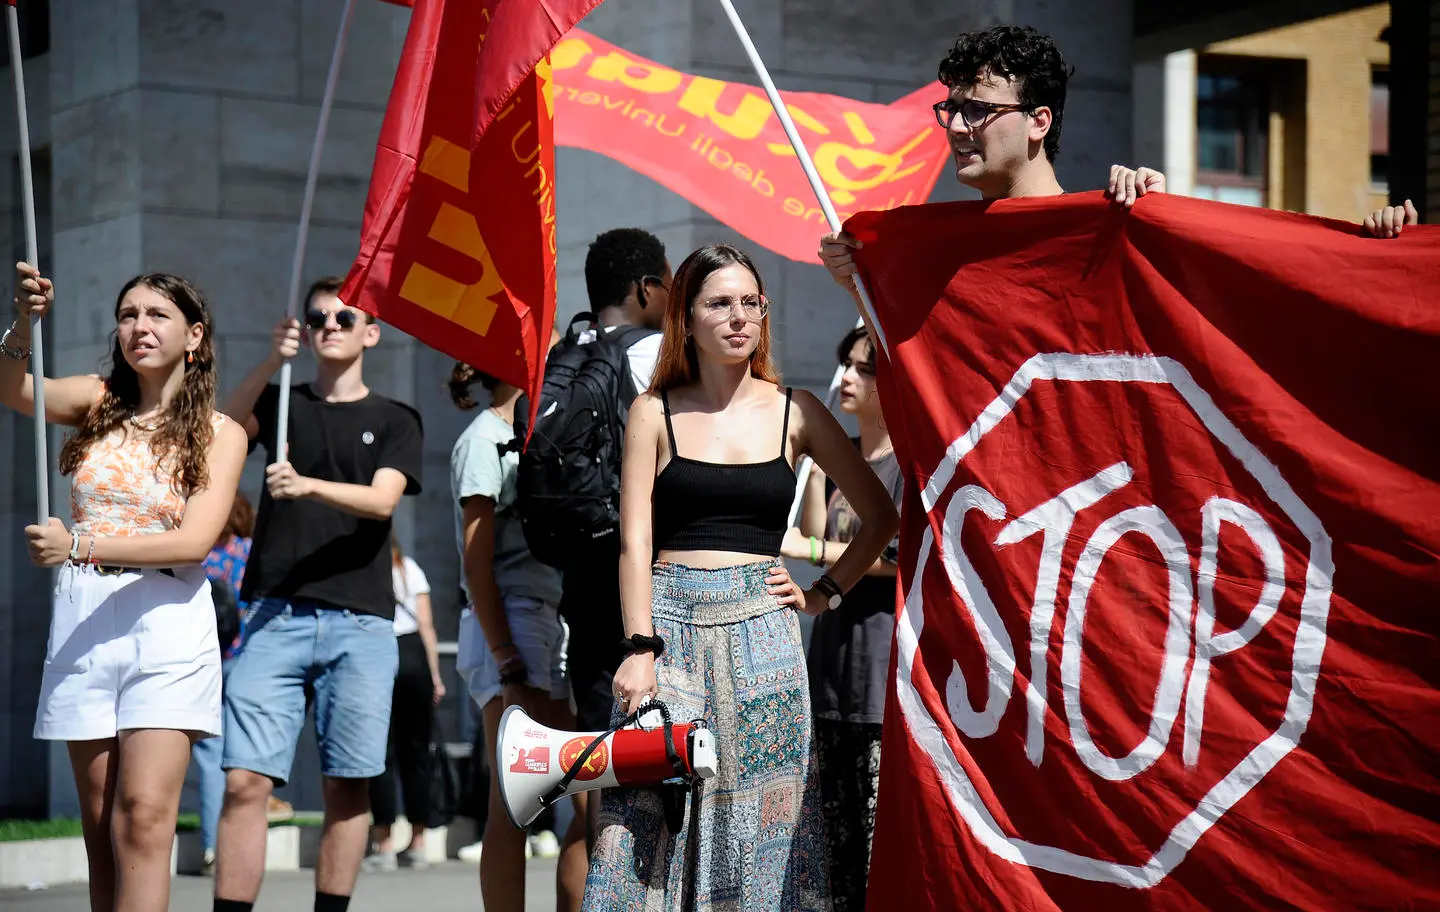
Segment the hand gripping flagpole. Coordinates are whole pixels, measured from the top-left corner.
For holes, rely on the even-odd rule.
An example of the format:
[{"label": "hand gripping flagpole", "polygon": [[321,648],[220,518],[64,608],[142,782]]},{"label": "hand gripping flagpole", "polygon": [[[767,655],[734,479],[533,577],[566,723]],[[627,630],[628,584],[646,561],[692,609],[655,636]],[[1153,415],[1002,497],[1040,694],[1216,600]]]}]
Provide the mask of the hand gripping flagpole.
[{"label": "hand gripping flagpole", "polygon": [[[317,128],[308,170],[287,299],[286,320],[297,317],[307,242],[322,155],[328,128],[328,123],[337,87],[339,72],[355,7],[355,0],[346,0],[341,22],[337,35],[321,104]],[[287,358],[281,366],[277,410],[275,460],[287,462],[289,405],[289,395],[292,383],[292,362]]]},{"label": "hand gripping flagpole", "polygon": [[[38,239],[36,223],[31,152],[16,0],[7,0],[6,14],[11,66],[15,90],[19,137],[23,211],[27,263],[38,268]],[[38,524],[43,526],[48,522],[50,514],[48,490],[48,466],[43,343],[43,330],[40,316],[31,315],[31,366],[34,406],[36,487]]]},{"label": "hand gripping flagpole", "polygon": [[[832,231],[840,232],[843,227],[822,181],[787,109],[741,18],[730,0],[719,0],[750,60],[785,131]],[[888,358],[889,348],[867,291],[857,274],[855,278],[855,288],[863,309],[876,336],[875,342]],[[789,527],[796,526],[812,466],[811,460],[807,457],[802,459],[797,467],[797,488],[789,516]],[[845,369],[841,366],[834,374],[826,398],[827,408],[833,409]]]}]

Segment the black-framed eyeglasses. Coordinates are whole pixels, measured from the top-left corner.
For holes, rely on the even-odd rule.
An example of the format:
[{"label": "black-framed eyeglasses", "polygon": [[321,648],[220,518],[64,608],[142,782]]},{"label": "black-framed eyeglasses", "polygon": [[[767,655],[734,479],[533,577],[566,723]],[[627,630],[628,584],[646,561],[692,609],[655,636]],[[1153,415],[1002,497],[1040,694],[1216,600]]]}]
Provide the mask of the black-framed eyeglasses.
[{"label": "black-framed eyeglasses", "polygon": [[[326,327],[329,316],[326,312],[317,309],[308,311],[305,318],[306,326],[313,330],[322,330]],[[333,313],[338,326],[343,330],[350,330],[357,324],[359,317],[355,311],[349,310],[339,310]]]},{"label": "black-framed eyeglasses", "polygon": [[700,302],[697,307],[709,318],[717,320],[727,319],[738,305],[746,319],[755,322],[762,320],[769,312],[769,300],[763,296],[748,295],[740,299],[722,297]]},{"label": "black-framed eyeglasses", "polygon": [[958,112],[967,128],[973,130],[978,128],[994,115],[1016,111],[1034,113],[1041,105],[1001,104],[972,99],[957,102],[951,99],[946,99],[932,106],[937,122],[945,129],[950,129],[955,115]]}]

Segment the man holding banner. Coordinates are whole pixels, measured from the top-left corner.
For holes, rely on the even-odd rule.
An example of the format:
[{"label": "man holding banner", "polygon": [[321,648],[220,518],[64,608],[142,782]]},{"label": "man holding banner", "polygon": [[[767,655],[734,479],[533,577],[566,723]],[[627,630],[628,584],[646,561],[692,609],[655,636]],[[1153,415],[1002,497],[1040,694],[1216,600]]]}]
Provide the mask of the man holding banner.
[{"label": "man holding banner", "polygon": [[[939,68],[939,81],[950,90],[948,97],[932,106],[937,121],[946,131],[959,182],[980,192],[984,200],[1053,196],[1063,193],[1052,164],[1058,155],[1070,69],[1053,41],[1033,28],[1006,25],[961,35]],[[1148,192],[1164,192],[1164,175],[1147,167],[1135,170],[1117,165],[1110,168],[1109,195],[1127,208]],[[852,235],[843,232],[827,234],[822,240],[819,255],[835,280],[855,293],[853,250],[862,246]]]},{"label": "man holding banner", "polygon": [[[1430,908],[1440,904],[1440,744],[1437,642],[1429,608],[1440,581],[1440,491],[1433,391],[1440,382],[1440,319],[1431,303],[1440,275],[1440,234],[1394,209],[1373,216],[1368,233],[1403,236],[1379,245],[1350,225],[1165,195],[1125,213],[1092,194],[1062,195],[1048,163],[1063,94],[1033,92],[1062,67],[1030,31],[1004,28],[963,36],[941,70],[951,96],[939,104],[960,177],[987,200],[859,214],[822,244],[827,267],[842,284],[863,277],[892,346],[881,393],[908,487],[899,566],[901,591],[869,902],[907,910],[1104,908],[1121,910]],[[1158,174],[1114,172],[1110,195],[1124,203],[1162,187]]]}]

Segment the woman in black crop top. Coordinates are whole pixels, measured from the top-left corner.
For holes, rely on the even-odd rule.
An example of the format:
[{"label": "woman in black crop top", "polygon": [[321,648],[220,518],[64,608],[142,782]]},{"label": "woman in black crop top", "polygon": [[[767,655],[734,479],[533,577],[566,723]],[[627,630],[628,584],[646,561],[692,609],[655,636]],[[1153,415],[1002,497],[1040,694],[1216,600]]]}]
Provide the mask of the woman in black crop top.
[{"label": "woman in black crop top", "polygon": [[[812,734],[810,700],[798,620],[792,608],[816,615],[834,607],[883,551],[899,524],[891,498],[823,404],[808,392],[782,388],[771,360],[770,308],[757,268],[743,252],[725,245],[710,245],[691,253],[676,273],[666,313],[660,355],[650,392],[637,399],[629,415],[621,488],[621,591],[626,635],[663,640],[662,654],[636,646],[614,677],[617,715],[657,694],[678,723],[702,717],[716,734],[720,771],[704,787],[698,818],[699,846],[690,883],[685,882],[689,819],[677,834],[667,831],[658,791],[647,789],[606,790],[585,898],[586,909],[678,908],[688,893],[700,909],[815,910],[830,908],[826,849]],[[795,486],[794,462],[807,454],[838,484],[862,521],[861,530],[827,575],[804,593],[784,574],[779,557]]]}]

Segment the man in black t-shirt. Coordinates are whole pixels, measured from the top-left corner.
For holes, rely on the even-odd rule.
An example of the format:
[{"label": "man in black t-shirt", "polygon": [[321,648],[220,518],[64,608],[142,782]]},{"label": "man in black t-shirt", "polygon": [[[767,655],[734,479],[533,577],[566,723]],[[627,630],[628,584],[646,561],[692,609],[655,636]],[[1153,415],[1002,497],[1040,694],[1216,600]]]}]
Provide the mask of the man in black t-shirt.
[{"label": "man in black t-shirt", "polygon": [[307,295],[305,325],[318,365],[316,382],[294,388],[289,396],[288,461],[275,451],[279,390],[269,379],[299,348],[301,325],[291,318],[276,328],[273,353],[247,376],[225,402],[224,411],[266,448],[269,462],[241,598],[251,607],[243,644],[229,672],[224,693],[226,796],[218,833],[215,911],[251,910],[262,882],[267,834],[266,805],[274,787],[287,781],[309,704],[313,702],[324,779],[325,825],[316,872],[316,912],[345,910],[367,847],[369,820],[368,780],[384,771],[391,698],[398,657],[393,629],[394,599],[389,542],[392,514],[402,495],[418,493],[423,452],[420,419],[412,408],[371,393],[362,380],[363,355],[378,342],[380,329],[369,316],[338,301],[339,278],[318,280]]}]

